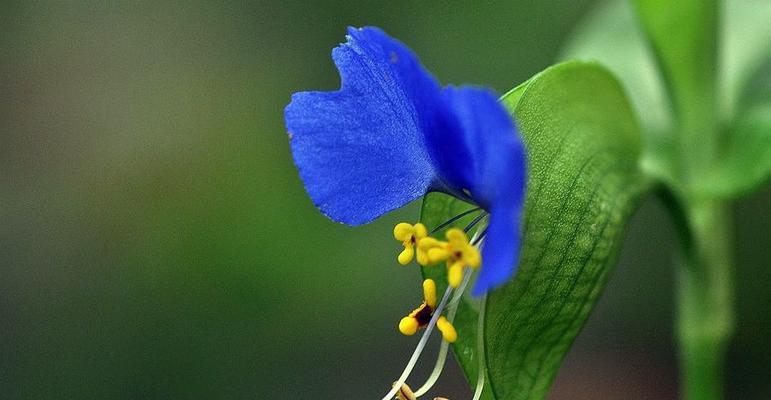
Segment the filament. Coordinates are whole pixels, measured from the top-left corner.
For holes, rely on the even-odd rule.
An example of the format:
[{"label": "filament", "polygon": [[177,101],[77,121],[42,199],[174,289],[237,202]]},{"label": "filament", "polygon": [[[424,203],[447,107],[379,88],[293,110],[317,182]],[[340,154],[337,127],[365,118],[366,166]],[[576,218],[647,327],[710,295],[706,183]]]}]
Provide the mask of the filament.
[{"label": "filament", "polygon": [[481,207],[477,207],[472,209],[471,209],[464,212],[451,218],[443,223],[434,228],[430,233],[434,233],[451,224],[459,219],[460,219],[470,214],[478,211],[481,210]]},{"label": "filament", "polygon": [[473,220],[464,228],[464,232],[467,232],[483,219],[485,217],[489,214],[488,213],[483,211],[480,215],[479,215]]},{"label": "filament", "polygon": [[[445,364],[449,346],[448,341],[442,341],[436,363],[432,372],[425,382],[414,394],[416,398],[421,396],[428,392],[434,385],[437,381],[443,370]],[[466,270],[461,284],[448,305],[447,319],[452,323],[454,320],[460,301],[471,278],[472,270]],[[472,242],[481,241],[483,233],[477,231],[472,238]],[[484,213],[477,218],[477,222],[482,218],[486,213]]]},{"label": "filament", "polygon": [[402,374],[394,384],[390,391],[381,400],[392,400],[398,391],[405,382],[414,368],[421,354],[424,349],[432,331],[435,326],[438,319],[449,298],[452,291],[452,287],[448,286],[443,296],[418,344]]},{"label": "filament", "polygon": [[[441,344],[437,360],[432,372],[423,385],[419,389],[414,392],[415,397],[420,397],[430,390],[436,382],[441,374],[446,361],[446,359],[449,347],[449,342],[443,340]],[[452,323],[457,312],[458,306],[464,291],[471,277],[471,272],[469,269],[465,274],[463,281],[456,292],[454,294],[452,299],[448,305],[447,319]]]},{"label": "filament", "polygon": [[481,232],[480,234],[478,230],[476,235],[474,235],[474,236],[470,242],[470,244],[475,245],[479,244],[481,248],[481,242],[485,237],[488,229],[487,225]]},{"label": "filament", "polygon": [[484,388],[486,369],[484,342],[484,325],[485,313],[487,294],[482,295],[478,318],[477,335],[477,354],[479,362],[478,367],[478,376],[474,395],[472,400],[479,400],[482,394]]}]

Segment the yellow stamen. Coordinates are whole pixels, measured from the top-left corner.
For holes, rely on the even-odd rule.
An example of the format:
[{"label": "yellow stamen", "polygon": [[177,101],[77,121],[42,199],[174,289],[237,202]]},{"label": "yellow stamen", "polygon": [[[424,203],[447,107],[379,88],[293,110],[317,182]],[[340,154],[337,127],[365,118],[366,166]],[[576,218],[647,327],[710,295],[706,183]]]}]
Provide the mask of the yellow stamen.
[{"label": "yellow stamen", "polygon": [[448,276],[448,281],[451,287],[456,288],[460,285],[462,278],[464,267],[478,268],[481,264],[481,256],[477,248],[469,242],[468,238],[462,230],[456,228],[452,228],[446,232],[447,242],[433,241],[424,238],[417,246],[427,249],[429,262],[433,264],[442,261],[446,261]]},{"label": "yellow stamen", "polygon": [[451,287],[456,288],[459,286],[462,280],[463,270],[464,265],[462,261],[457,261],[449,266],[447,271],[448,275],[448,282]]},{"label": "yellow stamen", "polygon": [[427,237],[428,233],[427,229],[424,224],[420,223],[416,223],[414,226],[414,234],[417,239],[421,239]]},{"label": "yellow stamen", "polygon": [[423,283],[423,287],[424,297],[425,303],[433,309],[436,305],[437,299],[436,286],[435,282],[431,279],[426,279]]},{"label": "yellow stamen", "polygon": [[[421,223],[417,223],[413,225],[404,222],[396,225],[393,232],[395,239],[402,242],[404,249],[397,258],[398,262],[403,265],[409,264],[415,257],[415,247],[420,241],[422,239],[428,236],[427,228]],[[417,249],[417,255],[418,263],[424,266],[427,261],[427,256],[424,251]]]},{"label": "yellow stamen", "polygon": [[470,246],[464,250],[462,258],[464,262],[468,265],[473,268],[478,268],[481,264],[481,256],[477,248],[473,246]]},{"label": "yellow stamen", "polygon": [[437,327],[442,334],[443,338],[450,343],[454,343],[457,339],[457,332],[452,324],[442,315],[437,321]]},{"label": "yellow stamen", "polygon": [[453,246],[462,247],[468,244],[468,239],[465,233],[460,229],[456,228],[452,228],[447,231],[446,236],[449,241]]},{"label": "yellow stamen", "polygon": [[419,326],[419,322],[414,317],[408,316],[401,319],[399,323],[399,331],[403,334],[407,336],[414,335],[417,331]]},{"label": "yellow stamen", "polygon": [[444,247],[445,243],[431,237],[424,237],[418,242],[417,259],[418,263],[423,266],[434,264],[442,260],[438,259],[436,260],[432,260],[430,254],[431,250]]},{"label": "yellow stamen", "polygon": [[428,323],[433,315],[437,302],[436,283],[431,279],[426,279],[423,283],[423,288],[424,302],[407,316],[401,319],[399,323],[399,331],[403,334],[409,336],[414,335],[417,331]]},{"label": "yellow stamen", "polygon": [[416,260],[418,264],[422,266],[426,266],[429,264],[429,260],[428,256],[426,252],[421,250],[418,248],[416,255],[417,255]]},{"label": "yellow stamen", "polygon": [[408,223],[398,223],[394,228],[394,238],[399,241],[409,240],[413,233],[414,229],[412,225]]},{"label": "yellow stamen", "polygon": [[426,237],[422,239],[421,239],[418,244],[418,248],[425,251],[428,251],[433,248],[443,246],[443,242],[439,241],[439,240],[432,237]]},{"label": "yellow stamen", "polygon": [[428,250],[427,256],[430,263],[433,264],[443,261],[449,258],[450,254],[446,247],[435,247]]},{"label": "yellow stamen", "polygon": [[398,262],[402,265],[406,265],[410,263],[414,257],[415,251],[412,245],[405,245],[405,249],[399,254],[397,258]]}]

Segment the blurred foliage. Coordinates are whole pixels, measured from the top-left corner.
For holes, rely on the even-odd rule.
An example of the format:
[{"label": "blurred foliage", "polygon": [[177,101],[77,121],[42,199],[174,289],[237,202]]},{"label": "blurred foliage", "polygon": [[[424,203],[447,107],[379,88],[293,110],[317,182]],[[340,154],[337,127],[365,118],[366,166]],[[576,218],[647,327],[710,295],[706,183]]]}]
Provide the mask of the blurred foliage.
[{"label": "blurred foliage", "polygon": [[[248,4],[195,2],[135,3],[3,2],[0,17],[0,253],[0,397],[10,399],[86,398],[285,398],[292,399],[371,398],[383,392],[406,360],[414,341],[395,332],[396,321],[420,300],[418,270],[399,267],[394,260],[398,246],[390,237],[391,223],[418,218],[414,204],[368,227],[352,229],[329,222],[312,207],[293,168],[283,128],[283,109],[293,91],[335,88],[339,82],[328,53],[343,37],[345,25],[377,25],[410,45],[443,83],[480,83],[505,91],[551,63],[564,37],[590,5],[590,0],[487,3],[407,2],[252,2]],[[554,391],[555,398],[605,398],[637,387],[640,397],[673,398],[670,346],[668,245],[673,236],[661,227],[661,209],[651,203],[635,219],[619,269],[574,350]],[[737,216],[740,326],[731,364],[732,391],[740,398],[768,398],[771,322],[761,304],[769,304],[769,252],[761,234],[768,226],[769,193],[742,203]],[[456,371],[439,382],[450,398],[466,397],[468,390]],[[649,376],[667,371],[653,388]]]}]

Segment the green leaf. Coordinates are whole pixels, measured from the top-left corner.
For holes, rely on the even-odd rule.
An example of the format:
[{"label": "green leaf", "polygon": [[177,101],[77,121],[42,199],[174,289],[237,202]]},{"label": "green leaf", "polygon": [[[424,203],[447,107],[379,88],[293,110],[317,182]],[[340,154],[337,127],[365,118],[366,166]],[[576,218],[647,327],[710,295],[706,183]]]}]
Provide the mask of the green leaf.
[{"label": "green leaf", "polygon": [[648,41],[655,54],[673,105],[677,123],[677,152],[675,174],[683,184],[670,185],[675,191],[688,195],[696,183],[703,181],[704,173],[713,166],[720,154],[718,124],[720,120],[718,113],[717,78],[718,58],[718,25],[720,0],[634,0],[638,17],[647,35]]},{"label": "green leaf", "polygon": [[731,118],[723,136],[724,140],[720,157],[705,179],[700,180],[696,195],[707,197],[733,198],[751,193],[766,184],[771,176],[771,22],[771,2],[755,3],[728,1],[726,28],[724,41],[726,50],[724,82]]},{"label": "green leaf", "polygon": [[[714,96],[714,85],[716,81],[718,30],[718,0],[634,0],[638,15],[659,63],[669,88],[675,108],[682,114],[690,113],[692,107],[700,107]],[[686,120],[691,115],[684,115]]]},{"label": "green leaf", "polygon": [[[604,2],[581,22],[563,49],[561,60],[575,59],[599,61],[620,78],[626,89],[646,131],[662,132],[672,128],[672,118],[663,82],[631,3],[627,0],[610,0]],[[721,92],[721,116],[732,117],[739,95],[750,87],[752,76],[762,63],[771,53],[771,1],[726,0],[721,12],[719,57]]]},{"label": "green leaf", "polygon": [[634,9],[629,1],[625,0],[608,1],[589,14],[585,20],[581,22],[563,49],[560,59],[565,60],[576,59],[599,62],[612,71],[622,82],[638,115],[645,130],[658,132],[671,131],[673,124],[671,112],[663,82],[652,54],[647,45],[645,35],[639,27]]},{"label": "green leaf", "polygon": [[761,66],[750,81],[751,82],[739,103],[739,112],[728,128],[722,156],[705,179],[700,182],[697,194],[704,197],[732,198],[749,193],[767,183],[771,174],[771,58],[767,63]]},{"label": "green leaf", "polygon": [[[758,100],[759,84],[771,74],[771,69],[762,65],[771,55],[771,2],[759,2],[739,0],[726,0],[718,11],[720,15],[719,34],[719,83],[717,105],[719,119],[730,122],[724,132],[719,146],[718,164],[714,165],[704,178],[696,181],[695,195],[730,197],[747,193],[767,180],[769,175],[768,156],[760,150],[767,148],[768,122],[760,111],[770,96]],[[664,82],[631,3],[626,0],[611,0],[604,3],[581,23],[564,49],[561,59],[595,60],[606,66],[620,78],[641,121],[645,146],[642,164],[643,170],[674,188],[686,187],[679,177],[677,152],[679,144],[675,142],[674,121]],[[647,7],[649,18],[672,19],[675,26],[696,16],[656,15],[665,10],[650,2],[640,1],[638,7]],[[671,49],[676,44],[669,44],[674,68],[685,68],[688,63],[678,63],[679,59],[687,57]],[[678,7],[694,7],[709,6],[713,2],[697,4],[689,1]],[[657,31],[674,28],[661,23]],[[658,33],[661,40],[666,42],[669,35]],[[698,68],[698,61],[690,62],[691,68]],[[678,45],[695,47],[694,43],[681,43]],[[694,34],[693,23],[689,21],[690,33]]]},{"label": "green leaf", "polygon": [[607,2],[592,12],[578,27],[565,47],[560,58],[564,60],[575,59],[599,62],[612,71],[621,81],[640,120],[643,130],[644,149],[642,167],[647,173],[673,186],[677,185],[678,180],[675,162],[674,121],[663,80],[646,41],[645,35],[639,26],[635,12],[630,2],[626,0],[615,0]]},{"label": "green leaf", "polygon": [[764,61],[768,66],[768,60],[771,54],[771,2],[764,1],[727,0],[725,4],[724,17],[722,21],[721,52],[720,62],[721,70],[722,95],[723,99],[721,103],[724,116],[734,116],[741,97],[746,97],[747,92],[754,90],[754,85],[757,81],[759,71],[765,69],[766,74],[771,73],[771,69],[764,67]]},{"label": "green leaf", "polygon": [[[638,169],[641,146],[636,122],[629,104],[619,84],[605,68],[593,63],[569,62],[549,68],[503,97],[502,101],[515,116],[528,148],[529,181],[524,225],[524,238],[518,274],[513,281],[488,295],[484,323],[484,343],[487,371],[486,399],[537,399],[545,396],[567,351],[586,320],[604,286],[615,263],[629,217],[652,185]],[[477,309],[472,299],[463,299],[455,323],[460,335],[453,349],[470,382],[475,382],[478,362],[475,341]],[[469,208],[467,204],[441,194],[432,194],[424,200],[422,219],[430,228]],[[437,284],[444,285],[444,268],[426,267],[424,274],[438,279]]]}]

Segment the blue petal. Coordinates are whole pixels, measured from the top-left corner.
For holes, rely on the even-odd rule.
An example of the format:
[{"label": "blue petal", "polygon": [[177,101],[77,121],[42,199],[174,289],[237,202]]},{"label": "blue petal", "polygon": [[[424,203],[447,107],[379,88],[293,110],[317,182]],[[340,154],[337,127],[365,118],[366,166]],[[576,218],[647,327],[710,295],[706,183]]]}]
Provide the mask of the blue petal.
[{"label": "blue petal", "polygon": [[320,210],[333,220],[353,225],[366,223],[425,194],[436,182],[437,178],[430,154],[427,149],[423,132],[438,129],[437,123],[444,112],[440,86],[422,66],[417,58],[408,48],[376,28],[349,29],[347,42],[334,49],[332,55],[341,76],[341,90],[333,92],[297,92],[285,110],[285,119],[290,138],[293,157],[309,195]]},{"label": "blue petal", "polygon": [[513,277],[517,267],[520,245],[520,223],[526,188],[526,151],[513,120],[492,91],[472,87],[446,88],[445,95],[465,133],[456,140],[465,143],[470,154],[467,167],[472,180],[469,189],[475,202],[490,211],[491,215],[482,251],[483,264],[472,294],[479,295],[503,284]]},{"label": "blue petal", "polygon": [[478,296],[485,293],[506,283],[513,278],[518,266],[521,241],[520,226],[522,211],[522,204],[503,202],[493,207],[482,250],[482,265],[474,287],[472,291],[472,296]]}]

